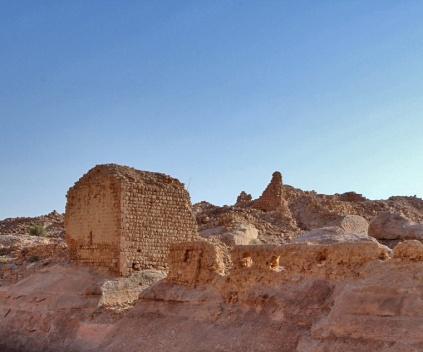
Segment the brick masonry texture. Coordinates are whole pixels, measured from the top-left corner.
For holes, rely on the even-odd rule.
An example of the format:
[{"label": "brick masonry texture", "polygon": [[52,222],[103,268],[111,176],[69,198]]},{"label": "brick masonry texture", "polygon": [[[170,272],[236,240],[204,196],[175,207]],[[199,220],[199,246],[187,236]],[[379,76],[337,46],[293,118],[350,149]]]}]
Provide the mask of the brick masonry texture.
[{"label": "brick masonry texture", "polygon": [[146,269],[167,269],[167,258],[170,244],[198,239],[197,226],[192,212],[190,197],[183,184],[176,179],[163,174],[136,170],[129,167],[112,164],[95,166],[68,190],[65,218],[66,239],[69,245],[71,258],[80,264],[88,264],[126,277],[135,271]]},{"label": "brick masonry texture", "polygon": [[197,283],[207,283],[213,280],[216,274],[221,275],[224,273],[224,262],[222,250],[211,243],[204,241],[197,241],[193,242],[181,243],[174,244],[171,246],[168,260],[170,269],[167,278],[170,281],[176,283],[195,287]]}]

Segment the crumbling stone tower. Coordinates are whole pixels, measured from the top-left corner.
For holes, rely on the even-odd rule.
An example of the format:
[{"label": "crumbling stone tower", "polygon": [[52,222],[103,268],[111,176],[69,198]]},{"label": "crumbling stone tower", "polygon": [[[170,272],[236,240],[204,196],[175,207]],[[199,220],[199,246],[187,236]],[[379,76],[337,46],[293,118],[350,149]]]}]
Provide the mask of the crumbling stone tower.
[{"label": "crumbling stone tower", "polygon": [[191,208],[190,198],[182,183],[171,177],[163,174],[141,171],[128,167],[109,164],[96,166],[87,173],[68,190],[65,218],[66,239],[69,246],[72,259],[80,263],[89,264],[125,276],[135,271],[149,268],[166,269],[170,244],[198,239],[197,226]]},{"label": "crumbling stone tower", "polygon": [[282,174],[277,171],[272,174],[272,178],[270,184],[266,188],[262,194],[258,199],[254,201],[253,206],[255,208],[260,209],[265,211],[269,211],[276,210],[281,208],[285,209],[287,208],[286,201],[283,194],[283,187]]}]

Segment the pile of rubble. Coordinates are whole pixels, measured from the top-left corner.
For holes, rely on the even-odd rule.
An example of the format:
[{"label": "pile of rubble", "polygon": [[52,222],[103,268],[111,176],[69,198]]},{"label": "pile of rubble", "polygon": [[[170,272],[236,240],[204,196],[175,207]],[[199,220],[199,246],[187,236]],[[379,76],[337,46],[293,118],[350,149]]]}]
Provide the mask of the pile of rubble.
[{"label": "pile of rubble", "polygon": [[17,236],[30,234],[30,228],[35,225],[38,226],[42,226],[45,230],[45,236],[50,237],[64,238],[64,215],[57,212],[58,211],[53,211],[46,215],[35,217],[27,217],[7,218],[0,221],[0,236],[5,235],[17,235]]},{"label": "pile of rubble", "polygon": [[345,222],[359,223],[366,233],[370,223],[369,234],[373,236],[385,244],[392,247],[400,240],[413,239],[421,240],[423,232],[419,223],[423,223],[423,200],[416,197],[392,197],[387,200],[370,200],[357,193],[349,192],[343,194],[327,195],[319,194],[313,191],[303,191],[282,183],[282,176],[279,172],[275,172],[270,183],[261,196],[255,200],[246,192],[242,191],[234,205],[219,207],[206,202],[196,203],[193,207],[199,227],[200,233],[205,238],[215,237],[230,245],[247,244],[282,244],[290,242],[305,232],[321,228],[333,226],[346,226]]},{"label": "pile of rubble", "polygon": [[[63,263],[68,261],[68,250],[64,238],[63,215],[55,211],[45,215],[32,218],[28,217],[10,218],[0,221],[0,285],[15,282],[27,276],[41,268],[54,263]],[[31,230],[34,226],[42,231],[36,235],[31,235]]]}]

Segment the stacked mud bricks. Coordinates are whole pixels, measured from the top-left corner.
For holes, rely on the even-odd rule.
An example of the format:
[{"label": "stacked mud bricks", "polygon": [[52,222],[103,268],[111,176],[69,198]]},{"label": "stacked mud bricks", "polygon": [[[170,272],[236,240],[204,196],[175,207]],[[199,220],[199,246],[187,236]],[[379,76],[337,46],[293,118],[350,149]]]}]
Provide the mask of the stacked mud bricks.
[{"label": "stacked mud bricks", "polygon": [[196,222],[192,212],[190,198],[182,183],[175,179],[163,174],[141,171],[129,167],[112,164],[95,166],[68,190],[65,220],[66,236],[72,258],[77,262],[109,270],[124,277],[135,271],[146,269],[167,269],[167,258],[170,244],[198,239]]}]

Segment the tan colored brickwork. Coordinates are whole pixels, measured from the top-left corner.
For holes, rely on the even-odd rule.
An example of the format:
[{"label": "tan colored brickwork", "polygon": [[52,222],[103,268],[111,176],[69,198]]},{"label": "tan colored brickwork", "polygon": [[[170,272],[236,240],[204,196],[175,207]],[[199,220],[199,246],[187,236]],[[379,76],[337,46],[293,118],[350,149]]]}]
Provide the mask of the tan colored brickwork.
[{"label": "tan colored brickwork", "polygon": [[109,268],[117,272],[119,269],[119,258],[120,236],[121,232],[120,223],[120,209],[121,187],[120,182],[109,175],[101,169],[94,169],[78,181],[68,192],[65,219],[66,236],[70,251],[71,257],[80,263],[85,264],[89,264],[100,267]]},{"label": "tan colored brickwork", "polygon": [[305,243],[280,245],[245,245],[235,246],[231,251],[231,257],[232,267],[227,273],[223,273],[223,260],[218,248],[211,243],[198,241],[190,243],[180,243],[172,247],[169,256],[170,269],[167,278],[170,282],[190,286],[195,286],[212,282],[218,283],[215,279],[225,277],[220,282],[230,282],[240,288],[246,283],[297,281],[306,277],[311,277],[325,279],[329,278],[333,280],[358,277],[359,273],[368,262],[387,260],[390,256],[390,250],[386,247],[372,241],[365,241],[354,243],[345,242],[333,244],[311,244]]},{"label": "tan colored brickwork", "polygon": [[224,265],[223,254],[217,246],[205,241],[194,241],[196,242],[179,243],[172,245],[170,251],[168,260],[169,262],[169,272],[167,278],[169,281],[180,284],[191,286],[195,286],[199,283],[205,284],[213,280],[218,275],[222,275],[224,272]]},{"label": "tan colored brickwork", "polygon": [[153,268],[166,270],[169,247],[172,243],[197,239],[197,226],[191,210],[190,198],[182,183],[175,179],[163,174],[140,171],[132,168],[110,164],[96,166],[85,175],[69,190],[65,218],[66,237],[71,251],[71,257],[78,262],[108,269],[126,277],[134,271]]}]

